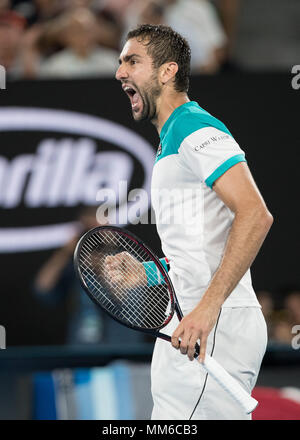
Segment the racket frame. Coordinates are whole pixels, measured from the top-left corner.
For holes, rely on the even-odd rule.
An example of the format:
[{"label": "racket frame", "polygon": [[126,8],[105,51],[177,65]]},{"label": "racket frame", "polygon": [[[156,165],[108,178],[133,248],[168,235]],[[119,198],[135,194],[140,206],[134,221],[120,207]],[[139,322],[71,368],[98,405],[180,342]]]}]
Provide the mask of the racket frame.
[{"label": "racket frame", "polygon": [[[171,320],[175,312],[183,317],[180,309],[173,285],[165,268],[151,249],[140,239],[131,232],[123,228],[108,225],[104,226],[98,226],[84,233],[80,238],[75,248],[73,260],[76,274],[79,279],[81,286],[95,304],[99,307],[112,318],[119,323],[128,327],[129,328],[159,337],[170,342],[170,336],[158,331],[165,327]],[[80,257],[82,246],[90,236],[94,235],[101,230],[116,232],[132,240],[143,249],[149,257],[149,260],[153,261],[160,271],[163,277],[168,289],[170,301],[170,311],[168,317],[163,323],[163,324],[157,327],[149,328],[138,327],[128,322],[121,320],[103,306],[97,300],[91,292],[84,279],[81,273],[80,264]]]}]

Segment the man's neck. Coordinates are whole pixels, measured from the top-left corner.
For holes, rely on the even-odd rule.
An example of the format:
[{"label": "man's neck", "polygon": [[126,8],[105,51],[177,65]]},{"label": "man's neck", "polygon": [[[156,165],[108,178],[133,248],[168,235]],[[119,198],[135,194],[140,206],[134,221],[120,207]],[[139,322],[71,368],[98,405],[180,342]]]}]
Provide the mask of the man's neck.
[{"label": "man's neck", "polygon": [[156,128],[159,135],[162,128],[165,123],[176,108],[190,101],[190,100],[186,93],[174,93],[166,97],[162,95],[158,100],[157,105],[158,110],[156,119],[152,121]]}]

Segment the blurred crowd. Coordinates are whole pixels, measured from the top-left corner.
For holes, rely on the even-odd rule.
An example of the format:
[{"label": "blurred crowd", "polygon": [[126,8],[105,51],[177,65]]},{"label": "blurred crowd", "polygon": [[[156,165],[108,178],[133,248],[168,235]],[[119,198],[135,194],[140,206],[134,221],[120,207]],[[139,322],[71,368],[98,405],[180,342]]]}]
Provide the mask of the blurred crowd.
[{"label": "blurred crowd", "polygon": [[297,62],[300,38],[298,28],[300,9],[298,0],[290,0],[288,5],[280,0],[273,0],[271,15],[268,3],[258,0],[58,0],[0,0],[0,64],[6,68],[8,78],[13,79],[97,77],[114,75],[118,61],[118,56],[127,32],[138,24],[147,23],[169,25],[186,37],[192,49],[192,74],[213,74],[229,70],[286,69]]},{"label": "blurred crowd", "polygon": [[128,31],[139,23],[168,24],[187,38],[192,50],[192,73],[214,74],[225,69],[236,69],[235,64],[232,60],[232,50],[235,44],[238,15],[240,8],[240,0],[0,0],[0,64],[6,68],[8,78],[13,79],[97,77],[114,75],[118,62],[118,55]]},{"label": "blurred crowd", "polygon": [[274,342],[291,345],[292,340],[298,331],[295,327],[300,325],[300,286],[286,286],[275,293],[265,290],[257,291],[257,296],[262,308],[263,313],[267,324],[268,332],[269,342]]},{"label": "blurred crowd", "polygon": [[168,24],[184,35],[189,41],[192,51],[192,73],[215,73],[228,61],[233,38],[238,0],[220,0],[215,4],[207,0],[18,0],[0,0],[0,64],[6,68],[7,74],[11,79],[24,78],[66,78],[100,76],[113,76],[116,70],[119,52],[128,31],[139,23]]}]

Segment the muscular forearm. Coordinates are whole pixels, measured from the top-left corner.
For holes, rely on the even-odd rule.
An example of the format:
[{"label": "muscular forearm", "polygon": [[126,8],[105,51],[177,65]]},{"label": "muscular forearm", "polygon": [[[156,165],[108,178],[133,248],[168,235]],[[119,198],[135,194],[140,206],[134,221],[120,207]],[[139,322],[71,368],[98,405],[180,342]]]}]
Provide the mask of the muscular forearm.
[{"label": "muscular forearm", "polygon": [[272,216],[265,208],[254,208],[241,212],[237,212],[227,241],[221,262],[210,283],[208,288],[203,297],[202,302],[208,303],[213,302],[221,307],[223,303],[233,290],[246,272],[250,267],[263,243],[266,236],[272,224],[273,220]]}]

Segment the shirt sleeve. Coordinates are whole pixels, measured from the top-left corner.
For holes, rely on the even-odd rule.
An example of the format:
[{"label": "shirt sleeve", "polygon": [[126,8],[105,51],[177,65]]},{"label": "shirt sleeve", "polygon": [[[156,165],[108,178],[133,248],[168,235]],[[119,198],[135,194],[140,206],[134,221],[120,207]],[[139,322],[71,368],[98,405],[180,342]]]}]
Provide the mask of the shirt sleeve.
[{"label": "shirt sleeve", "polygon": [[216,180],[226,172],[231,167],[240,162],[246,162],[244,150],[242,150],[229,132],[225,132],[212,126],[206,126],[195,131],[185,138],[182,142],[178,151],[180,160],[192,170],[201,181],[211,188]]}]

